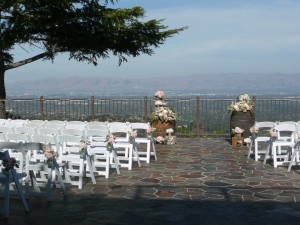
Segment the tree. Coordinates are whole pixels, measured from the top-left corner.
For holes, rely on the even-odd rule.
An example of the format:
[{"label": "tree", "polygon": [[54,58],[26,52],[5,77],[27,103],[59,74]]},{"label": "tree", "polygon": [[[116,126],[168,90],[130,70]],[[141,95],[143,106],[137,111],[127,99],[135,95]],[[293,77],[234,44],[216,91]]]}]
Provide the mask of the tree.
[{"label": "tree", "polygon": [[[119,59],[119,66],[122,62],[126,62],[129,56],[136,57],[142,54],[152,55],[154,53],[153,48],[158,47],[164,43],[166,39],[186,29],[186,27],[175,29],[168,29],[168,27],[162,24],[162,20],[156,20],[142,21],[145,15],[144,9],[140,7],[135,7],[127,9],[111,8],[108,7],[109,3],[114,4],[120,0],[106,0],[101,4],[99,0],[0,0],[0,16],[1,20],[0,29],[0,99],[6,99],[6,93],[4,80],[6,71],[28,64],[41,59],[46,60],[54,60],[55,56],[60,53],[69,53],[69,59],[80,61],[84,61],[96,65],[98,60],[108,58],[111,53]],[[41,52],[29,58],[16,62],[11,52],[16,46],[40,48]],[[0,109],[0,118],[5,118],[5,105],[3,100]]]}]

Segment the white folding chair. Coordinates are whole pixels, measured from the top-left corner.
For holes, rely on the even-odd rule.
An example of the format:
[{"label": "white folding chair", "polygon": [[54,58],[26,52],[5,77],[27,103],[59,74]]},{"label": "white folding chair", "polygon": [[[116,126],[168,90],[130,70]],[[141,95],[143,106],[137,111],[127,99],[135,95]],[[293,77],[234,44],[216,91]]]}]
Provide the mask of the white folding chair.
[{"label": "white folding chair", "polygon": [[[82,189],[83,183],[83,178],[85,175],[85,159],[81,156],[79,152],[80,150],[80,143],[82,139],[82,137],[81,136],[69,135],[58,135],[57,137],[60,149],[59,154],[59,159],[58,157],[59,162],[61,162],[65,163],[64,170],[65,177],[65,181],[71,184],[71,185],[75,185],[79,188],[77,189]],[[90,158],[88,157],[87,161],[86,161],[91,171],[91,176],[93,184],[94,183],[96,183],[93,171],[91,170],[93,169],[90,164]]]},{"label": "white folding chair", "polygon": [[[20,143],[24,143],[31,142],[31,135],[27,134],[10,133],[6,133],[6,140],[10,142]],[[10,156],[16,158],[19,164],[19,168],[16,170],[19,172],[23,172],[25,160],[25,156],[22,152],[17,149],[10,149],[9,152]]]},{"label": "white folding chair", "polygon": [[150,163],[150,160],[151,156],[154,156],[155,160],[157,160],[157,158],[154,141],[151,135],[147,137],[147,130],[151,128],[150,123],[140,123],[136,122],[138,123],[130,123],[129,126],[130,126],[132,130],[137,130],[138,134],[138,135],[135,139],[135,146],[142,144],[146,144],[146,152],[141,151],[141,147],[137,149],[139,155],[139,159],[148,163]]},{"label": "white folding chair", "polygon": [[268,158],[273,158],[273,165],[275,168],[280,165],[288,165],[290,162],[290,155],[291,157],[293,150],[294,152],[296,126],[293,124],[279,124],[274,127],[277,132],[277,139],[273,141],[271,138],[271,142],[267,152],[266,152],[264,160],[264,164],[265,164]]},{"label": "white folding chair", "polygon": [[[9,215],[10,207],[10,185],[13,184],[15,185],[18,193],[23,205],[26,212],[29,212],[29,206],[26,200],[24,193],[23,193],[21,184],[20,180],[26,177],[28,175],[25,173],[17,173],[13,167],[6,172],[5,173],[1,171],[0,172],[0,184],[4,185],[3,186],[0,190],[3,194],[3,203],[1,209],[0,207],[0,212],[6,219]],[[10,156],[8,151],[4,149],[11,148],[15,148],[11,145],[14,143],[1,142],[0,145],[0,159],[2,162],[6,160],[10,160]]]},{"label": "white folding chair", "polygon": [[133,130],[126,124],[122,124],[120,125],[114,124],[109,126],[108,125],[110,134],[114,136],[115,138],[114,148],[117,149],[119,162],[120,162],[121,167],[126,167],[130,170],[132,170],[132,163],[135,159],[138,163],[139,168],[141,166],[137,150],[134,148],[133,143],[130,142],[130,132]]},{"label": "white folding chair", "polygon": [[[110,172],[110,168],[113,167],[117,170],[117,174],[120,174],[119,165],[119,161],[116,150],[115,150],[113,146],[109,151],[106,146],[107,144],[106,142],[99,140],[101,141],[91,141],[91,145],[89,145],[87,150],[88,154],[91,158],[91,166],[93,169],[93,171],[96,175],[101,176],[101,175],[105,177],[105,178],[109,178]],[[87,168],[88,171],[91,168]]]},{"label": "white folding chair", "polygon": [[270,137],[269,130],[275,126],[275,124],[274,122],[266,121],[263,121],[259,122],[255,122],[254,126],[258,128],[259,130],[257,135],[254,139],[253,135],[251,138],[250,146],[249,144],[248,157],[247,157],[249,160],[252,150],[253,144],[254,142],[254,157],[255,161],[258,161],[259,158],[265,155],[266,152],[269,144]]},{"label": "white folding chair", "polygon": [[[58,164],[55,157],[51,159],[51,164],[48,163],[46,158],[44,155],[44,147],[49,145],[43,143],[48,141],[45,140],[40,142],[32,142],[21,144],[26,152],[26,157],[25,170],[27,175],[25,183],[25,193],[27,197],[32,196],[42,196],[46,197],[51,202],[52,188],[54,186],[59,186],[62,190],[65,198],[67,196],[67,192],[63,181],[62,176],[60,171],[63,164]],[[37,158],[36,155],[43,155],[43,158]],[[45,190],[40,189],[45,187]],[[46,137],[51,137],[50,135]]]}]

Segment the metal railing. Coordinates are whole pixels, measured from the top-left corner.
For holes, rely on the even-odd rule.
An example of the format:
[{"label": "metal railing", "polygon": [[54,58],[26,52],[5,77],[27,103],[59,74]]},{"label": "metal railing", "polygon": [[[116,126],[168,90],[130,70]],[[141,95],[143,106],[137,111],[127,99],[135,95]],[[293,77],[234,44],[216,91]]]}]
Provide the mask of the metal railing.
[{"label": "metal railing", "polygon": [[[74,120],[89,121],[93,120],[106,121],[127,121],[131,122],[146,121],[150,121],[150,115],[154,107],[154,99],[146,97],[142,98],[117,99],[113,98],[106,98],[100,99],[92,97],[89,99],[47,99],[42,96],[40,98],[34,99],[5,99],[6,110],[13,116],[17,118],[51,120]],[[167,105],[176,111],[179,116],[176,122],[176,128],[179,132],[192,135],[225,135],[230,133],[229,120],[230,122],[230,115],[227,111],[228,106],[237,99],[204,99],[198,97],[186,99],[167,99]],[[255,115],[256,121],[300,121],[300,98],[285,98],[279,99],[257,98],[255,102]]]}]

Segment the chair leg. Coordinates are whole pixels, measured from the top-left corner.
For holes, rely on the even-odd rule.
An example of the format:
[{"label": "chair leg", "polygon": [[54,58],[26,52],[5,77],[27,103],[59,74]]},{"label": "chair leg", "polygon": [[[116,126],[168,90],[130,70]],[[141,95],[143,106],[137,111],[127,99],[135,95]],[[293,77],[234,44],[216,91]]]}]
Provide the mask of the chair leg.
[{"label": "chair leg", "polygon": [[295,150],[291,157],[291,160],[288,167],[288,172],[290,172],[292,166],[294,161],[295,161],[296,155],[296,150]]},{"label": "chair leg", "polygon": [[267,147],[267,151],[266,151],[263,163],[263,165],[265,165],[268,158],[271,157],[271,148],[272,150],[270,143]]},{"label": "chair leg", "polygon": [[153,139],[151,140],[153,153],[155,160],[157,160],[157,156],[155,146]]},{"label": "chair leg", "polygon": [[248,159],[250,159],[250,157],[252,149],[252,145],[253,141],[251,140],[248,151],[247,158]]}]

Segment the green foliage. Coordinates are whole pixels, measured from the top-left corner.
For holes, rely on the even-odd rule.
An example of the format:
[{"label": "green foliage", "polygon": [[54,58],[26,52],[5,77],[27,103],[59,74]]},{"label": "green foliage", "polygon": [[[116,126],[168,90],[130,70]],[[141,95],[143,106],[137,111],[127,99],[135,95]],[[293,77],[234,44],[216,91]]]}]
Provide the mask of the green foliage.
[{"label": "green foliage", "polygon": [[185,136],[187,136],[191,138],[194,137],[196,137],[196,134],[192,131],[191,131],[188,129],[184,127],[177,127],[176,132],[177,133],[179,133]]},{"label": "green foliage", "polygon": [[20,1],[5,1],[0,3],[1,22],[0,39],[0,60],[7,64],[5,68],[10,69],[33,61],[28,60],[22,64],[13,64],[13,56],[9,52],[17,45],[27,44],[42,49],[46,54],[40,55],[41,58],[53,60],[56,54],[63,52],[69,52],[69,58],[79,61],[84,61],[97,65],[99,58],[108,58],[110,53],[119,58],[119,64],[127,60],[128,55],[135,57],[141,54],[154,54],[153,49],[163,44],[166,39],[186,29],[186,27],[177,29],[168,29],[168,27],[162,24],[163,20],[157,20],[141,21],[145,16],[145,12],[143,8],[137,7],[122,9],[109,8],[107,4],[119,2],[112,0],[106,0],[102,5],[100,1],[92,0],[45,0],[41,1],[31,0],[22,0]]}]

